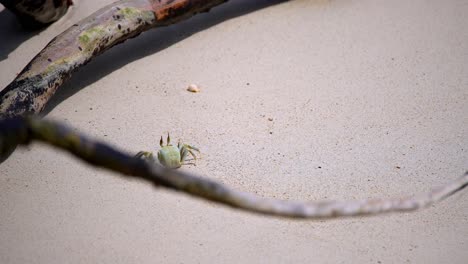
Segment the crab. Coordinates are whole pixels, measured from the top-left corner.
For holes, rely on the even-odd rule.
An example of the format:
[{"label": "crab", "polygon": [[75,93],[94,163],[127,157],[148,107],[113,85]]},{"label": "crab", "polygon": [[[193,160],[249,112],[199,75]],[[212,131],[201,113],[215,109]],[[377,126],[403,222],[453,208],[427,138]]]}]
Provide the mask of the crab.
[{"label": "crab", "polygon": [[[164,145],[163,138],[161,135],[160,143],[161,149],[158,151],[157,156],[159,163],[166,168],[175,169],[180,168],[182,165],[193,164],[195,163],[185,163],[188,153],[192,156],[195,162],[197,158],[193,151],[200,153],[199,149],[193,146],[186,144],[184,144],[179,141],[177,146],[171,145],[170,140],[170,136],[168,132],[166,145]],[[140,151],[134,156],[151,162],[155,162],[154,156],[152,152],[144,151]]]}]

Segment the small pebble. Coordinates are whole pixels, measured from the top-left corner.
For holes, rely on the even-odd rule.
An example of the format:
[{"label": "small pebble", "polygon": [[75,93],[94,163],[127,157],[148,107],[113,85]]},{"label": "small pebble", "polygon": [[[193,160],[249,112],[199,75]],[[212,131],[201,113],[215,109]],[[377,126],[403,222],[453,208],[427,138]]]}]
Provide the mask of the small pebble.
[{"label": "small pebble", "polygon": [[268,118],[268,121],[273,121],[273,118]]},{"label": "small pebble", "polygon": [[198,86],[194,84],[190,84],[187,89],[187,91],[194,93],[196,93],[200,92],[200,90]]}]

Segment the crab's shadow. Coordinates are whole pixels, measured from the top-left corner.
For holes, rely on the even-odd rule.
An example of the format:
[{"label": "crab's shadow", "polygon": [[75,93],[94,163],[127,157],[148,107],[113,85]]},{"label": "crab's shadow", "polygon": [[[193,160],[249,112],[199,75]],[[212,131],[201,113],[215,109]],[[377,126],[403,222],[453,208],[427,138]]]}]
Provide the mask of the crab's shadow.
[{"label": "crab's shadow", "polygon": [[111,49],[91,62],[73,76],[57,92],[47,105],[43,113],[46,115],[55,108],[58,104],[74,94],[112,72],[131,62],[160,51],[198,32],[213,26],[224,21],[240,16],[280,3],[287,1],[285,0],[260,0],[256,1],[246,0],[238,0],[236,1],[231,1],[218,7],[213,8],[210,12],[198,15],[180,23],[163,28],[154,29],[144,33],[136,38],[128,41]]}]

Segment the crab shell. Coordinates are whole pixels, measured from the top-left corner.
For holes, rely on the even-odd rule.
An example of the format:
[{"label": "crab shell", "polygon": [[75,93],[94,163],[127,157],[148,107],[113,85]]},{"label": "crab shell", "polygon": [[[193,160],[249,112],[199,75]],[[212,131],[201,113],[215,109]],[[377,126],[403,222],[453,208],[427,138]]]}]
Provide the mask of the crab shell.
[{"label": "crab shell", "polygon": [[181,159],[180,151],[178,147],[171,145],[167,146],[163,146],[158,152],[158,159],[161,164],[162,165],[166,167],[171,169],[175,169],[181,167],[182,164]]}]

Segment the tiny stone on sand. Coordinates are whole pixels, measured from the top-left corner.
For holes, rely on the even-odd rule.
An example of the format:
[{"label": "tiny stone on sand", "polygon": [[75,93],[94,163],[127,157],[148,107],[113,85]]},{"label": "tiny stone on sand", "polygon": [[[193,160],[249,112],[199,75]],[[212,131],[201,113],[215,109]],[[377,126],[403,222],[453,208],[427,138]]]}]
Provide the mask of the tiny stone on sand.
[{"label": "tiny stone on sand", "polygon": [[200,92],[200,88],[196,85],[194,84],[190,84],[187,89],[187,91],[194,93],[196,93]]}]

